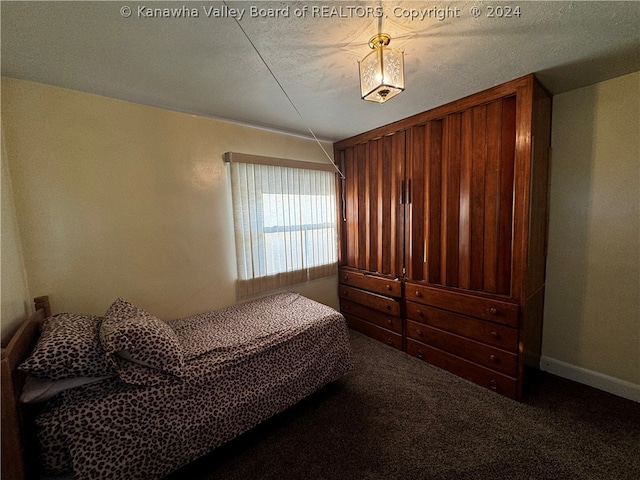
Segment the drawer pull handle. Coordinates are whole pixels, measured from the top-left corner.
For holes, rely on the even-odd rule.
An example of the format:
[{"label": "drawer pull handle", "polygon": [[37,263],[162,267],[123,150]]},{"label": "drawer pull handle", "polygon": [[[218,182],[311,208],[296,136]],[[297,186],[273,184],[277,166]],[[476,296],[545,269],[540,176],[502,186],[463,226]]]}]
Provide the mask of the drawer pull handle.
[{"label": "drawer pull handle", "polygon": [[492,338],[498,339],[500,337],[499,333],[495,331],[491,331],[490,334]]},{"label": "drawer pull handle", "polygon": [[346,296],[348,296],[349,292],[347,291],[343,291],[343,295]]},{"label": "drawer pull handle", "polygon": [[497,390],[497,383],[495,379],[492,379],[490,382],[490,388],[493,390]]},{"label": "drawer pull handle", "polygon": [[497,308],[493,307],[490,307],[488,310],[490,314],[494,315],[498,313],[498,312]]},{"label": "drawer pull handle", "polygon": [[390,304],[386,304],[385,307],[387,310],[391,310],[391,306]]},{"label": "drawer pull handle", "polygon": [[388,325],[392,325],[392,323],[393,323],[391,319],[387,319],[387,321]]},{"label": "drawer pull handle", "polygon": [[421,296],[422,298],[422,293],[419,291],[415,291],[415,296],[420,298]]},{"label": "drawer pull handle", "polygon": [[421,350],[418,350],[417,355],[418,358],[422,359],[424,358],[423,354]]},{"label": "drawer pull handle", "polygon": [[386,343],[391,346],[393,346],[393,342],[394,343],[392,339],[390,338],[388,338]]},{"label": "drawer pull handle", "polygon": [[350,310],[351,306],[349,305],[345,305],[343,308],[346,310]]},{"label": "drawer pull handle", "polygon": [[387,283],[386,288],[389,292],[390,291],[392,290],[392,286],[388,284]]},{"label": "drawer pull handle", "polygon": [[419,329],[418,330],[417,328],[416,333],[418,336],[423,336],[423,332]]},{"label": "drawer pull handle", "polygon": [[419,317],[424,317],[424,312],[420,311],[422,310],[417,310],[417,312],[416,312]]},{"label": "drawer pull handle", "polygon": [[498,362],[498,357],[495,355],[491,354],[490,357],[489,357],[492,362]]},{"label": "drawer pull handle", "polygon": [[348,273],[347,275],[346,273],[343,277],[344,280],[347,281],[348,281],[349,277]]}]

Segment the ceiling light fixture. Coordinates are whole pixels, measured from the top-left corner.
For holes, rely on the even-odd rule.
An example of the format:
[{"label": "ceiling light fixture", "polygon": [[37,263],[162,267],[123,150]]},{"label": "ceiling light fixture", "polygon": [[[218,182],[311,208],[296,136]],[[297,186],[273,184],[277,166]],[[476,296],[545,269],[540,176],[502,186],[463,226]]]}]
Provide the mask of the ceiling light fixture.
[{"label": "ceiling light fixture", "polygon": [[369,40],[369,47],[374,50],[359,62],[361,94],[362,99],[382,103],[388,100],[404,90],[404,52],[388,47],[392,37],[385,33],[378,33]]}]

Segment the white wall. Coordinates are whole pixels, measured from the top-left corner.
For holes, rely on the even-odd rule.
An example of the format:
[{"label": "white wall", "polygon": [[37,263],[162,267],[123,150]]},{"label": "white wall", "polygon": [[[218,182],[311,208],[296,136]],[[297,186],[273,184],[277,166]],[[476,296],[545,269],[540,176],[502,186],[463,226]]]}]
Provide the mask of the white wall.
[{"label": "white wall", "polygon": [[553,100],[552,153],[549,247],[547,269],[542,368],[640,401],[640,71],[632,74],[555,96]]},{"label": "white wall", "polygon": [[[101,314],[120,295],[164,319],[176,318],[236,303],[235,281],[236,270],[231,201],[227,166],[222,161],[223,152],[230,151],[320,162],[328,161],[317,144],[308,139],[140,105],[16,79],[2,78],[2,116],[17,221],[19,225],[30,296],[50,294],[54,312],[69,311]],[[338,307],[336,275],[293,288],[317,300]],[[330,143],[324,148],[331,153]]]}]

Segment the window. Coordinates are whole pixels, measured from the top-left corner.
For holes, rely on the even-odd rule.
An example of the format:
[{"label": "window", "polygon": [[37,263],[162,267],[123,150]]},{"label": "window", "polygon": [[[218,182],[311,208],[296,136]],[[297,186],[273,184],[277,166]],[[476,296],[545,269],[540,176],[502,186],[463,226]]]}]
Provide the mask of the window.
[{"label": "window", "polygon": [[237,162],[234,157],[231,167],[233,209],[238,276],[238,295],[245,296],[337,273],[337,244],[335,174],[331,171]]}]

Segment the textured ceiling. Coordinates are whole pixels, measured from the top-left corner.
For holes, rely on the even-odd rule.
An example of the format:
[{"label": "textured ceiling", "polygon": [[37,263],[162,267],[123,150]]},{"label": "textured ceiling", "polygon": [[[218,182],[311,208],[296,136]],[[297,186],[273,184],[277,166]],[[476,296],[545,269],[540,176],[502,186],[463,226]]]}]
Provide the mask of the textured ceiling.
[{"label": "textured ceiling", "polygon": [[[577,2],[532,2],[330,1],[310,2],[216,1],[138,2],[124,0],[113,2],[0,2],[2,75],[25,79],[179,111],[225,119],[305,135],[309,126],[320,139],[339,140],[420,112],[532,72],[555,94],[640,70],[640,2],[581,1]],[[383,11],[382,30],[392,36],[391,46],[405,50],[406,91],[382,105],[360,100],[357,61],[369,53],[368,39],[378,31],[379,11]],[[144,7],[182,9],[190,18],[154,16]],[[294,109],[262,61],[261,56],[294,103]],[[235,19],[243,11],[239,27]]]}]

